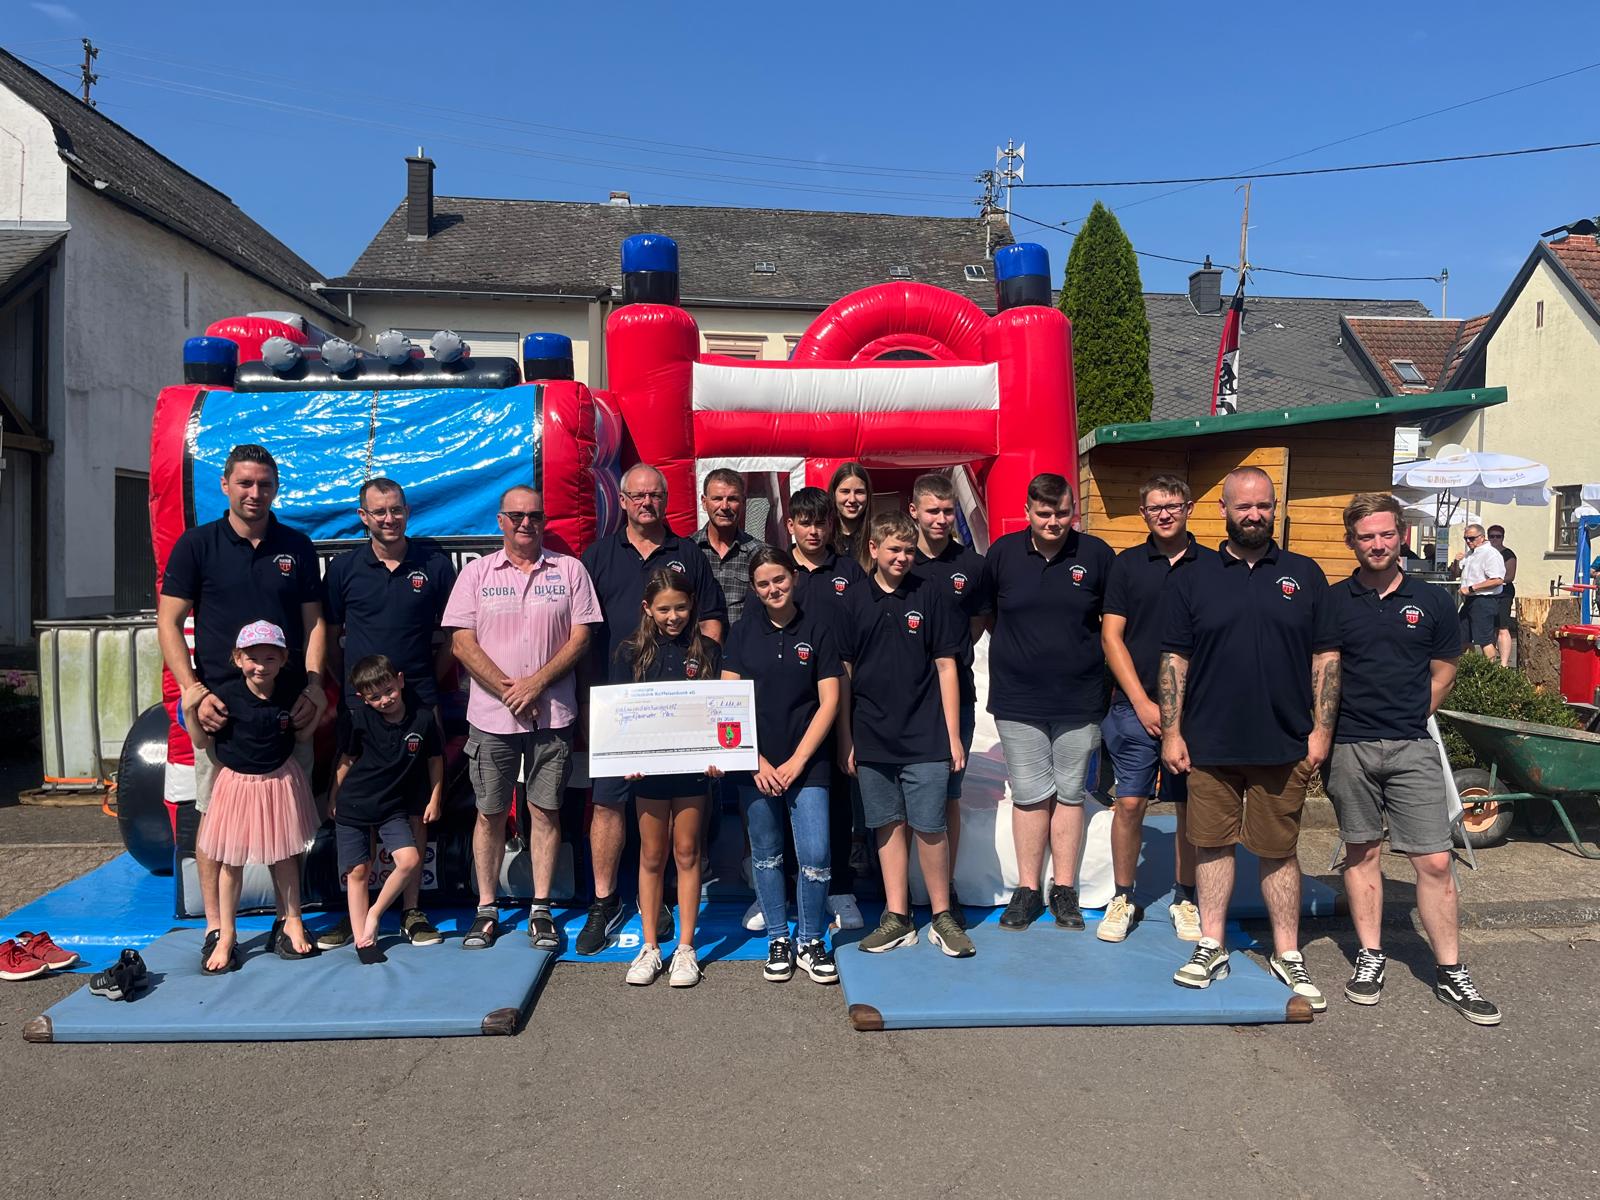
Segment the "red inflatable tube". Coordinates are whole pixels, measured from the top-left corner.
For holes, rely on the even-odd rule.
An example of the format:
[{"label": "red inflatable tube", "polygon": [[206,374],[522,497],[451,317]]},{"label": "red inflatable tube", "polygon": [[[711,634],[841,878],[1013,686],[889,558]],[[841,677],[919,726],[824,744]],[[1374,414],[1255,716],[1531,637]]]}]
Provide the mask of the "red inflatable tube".
[{"label": "red inflatable tube", "polygon": [[557,550],[576,555],[596,539],[594,475],[596,409],[593,397],[586,385],[570,381],[545,381],[536,385],[541,388],[542,430],[540,449],[540,478],[544,507],[551,516],[546,527],[546,540]]},{"label": "red inflatable tube", "polygon": [[238,362],[260,361],[262,357],[261,345],[271,337],[280,336],[300,346],[308,343],[305,334],[296,326],[271,318],[243,316],[235,316],[213,322],[206,330],[206,335],[233,340],[238,347]]},{"label": "red inflatable tube", "polygon": [[[159,599],[161,582],[172,547],[187,526],[184,463],[188,425],[198,397],[207,389],[191,384],[165,387],[159,394],[153,418],[150,451],[149,511]],[[177,683],[165,666],[162,672],[163,702],[169,714],[168,762],[178,765],[193,765],[193,747],[186,733],[175,723],[179,696]]]},{"label": "red inflatable tube", "polygon": [[981,333],[988,318],[976,304],[958,294],[924,283],[895,283],[867,288],[838,300],[818,317],[791,355],[792,362],[843,361],[874,356],[865,353],[866,348],[887,338],[917,337],[925,343],[914,348],[926,350],[930,345],[946,348],[949,357],[981,361]]},{"label": "red inflatable tube", "polygon": [[1002,312],[986,323],[981,356],[998,364],[1000,397],[998,441],[999,453],[979,471],[991,538],[1026,527],[1026,491],[1029,481],[1041,471],[1064,474],[1076,497],[1079,490],[1075,406],[1070,323],[1058,309],[1027,305]]},{"label": "red inflatable tube", "polygon": [[[639,461],[655,465],[668,480],[667,521],[674,530],[685,536],[698,527],[694,469],[695,451],[691,413],[692,364],[699,353],[699,330],[693,318],[682,309],[660,305],[632,304],[613,312],[607,323],[607,358],[610,395],[616,402]],[[624,457],[623,470],[634,464]]]},{"label": "red inflatable tube", "polygon": [[719,412],[694,413],[695,450],[701,458],[802,457],[816,452],[837,461],[855,459],[867,465],[935,467],[994,455],[996,447],[997,413],[990,411],[919,411],[912,423],[902,414]]}]

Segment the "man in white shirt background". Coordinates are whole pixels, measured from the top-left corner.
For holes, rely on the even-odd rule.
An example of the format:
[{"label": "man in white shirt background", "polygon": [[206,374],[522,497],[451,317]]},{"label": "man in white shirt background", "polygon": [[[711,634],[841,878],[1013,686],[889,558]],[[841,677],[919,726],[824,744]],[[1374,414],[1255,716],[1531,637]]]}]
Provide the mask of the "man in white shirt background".
[{"label": "man in white shirt background", "polygon": [[1466,551],[1458,554],[1452,563],[1449,574],[1460,579],[1459,593],[1462,599],[1459,618],[1464,646],[1475,647],[1492,659],[1496,658],[1496,618],[1505,581],[1505,563],[1500,553],[1489,543],[1483,525],[1471,523],[1465,530]]}]

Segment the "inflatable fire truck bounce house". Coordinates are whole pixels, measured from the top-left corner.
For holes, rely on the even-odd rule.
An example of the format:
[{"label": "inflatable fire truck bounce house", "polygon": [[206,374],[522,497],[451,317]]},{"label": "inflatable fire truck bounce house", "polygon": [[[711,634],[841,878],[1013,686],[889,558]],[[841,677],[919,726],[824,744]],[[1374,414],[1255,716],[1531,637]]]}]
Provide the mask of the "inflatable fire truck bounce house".
[{"label": "inflatable fire truck bounce house", "polygon": [[[967,298],[924,283],[874,285],[840,299],[817,317],[786,361],[746,361],[702,353],[696,321],[679,304],[677,245],[665,236],[643,234],[622,244],[623,299],[606,324],[607,391],[574,380],[571,340],[557,334],[528,333],[522,360],[476,357],[458,335],[441,330],[424,349],[390,330],[363,347],[327,335],[293,313],[256,314],[220,320],[184,347],[184,383],[161,390],[152,425],[150,503],[158,578],[180,533],[227,512],[218,483],[226,454],[236,443],[263,443],[280,463],[277,517],[308,534],[325,557],[363,541],[354,503],[363,480],[382,475],[402,483],[412,510],[407,536],[432,540],[459,559],[495,546],[497,497],[513,483],[531,483],[543,492],[550,544],[573,554],[621,527],[618,476],[636,461],[657,465],[668,479],[668,523],[682,535],[694,531],[699,484],[713,468],[738,470],[774,519],[800,486],[825,486],[838,464],[855,459],[872,469],[876,493],[905,493],[915,475],[934,468],[951,471],[967,533],[981,550],[995,536],[1025,526],[1025,486],[1041,470],[1076,476],[1076,437],[1070,328],[1052,302],[1047,254],[1037,244],[1010,244],[995,253],[997,312],[991,316]],[[164,707],[146,713],[130,737],[118,786],[121,824],[129,850],[150,870],[176,873],[178,915],[201,910],[193,860],[195,830],[193,748],[176,718],[177,690],[167,674]],[[471,793],[452,765],[454,807],[433,835],[423,885],[438,900],[460,900],[471,886]],[[307,903],[342,904],[330,833],[326,828],[307,857]],[[508,900],[529,895],[525,845],[513,828],[501,880]],[[463,694],[455,688],[444,709],[454,765],[465,729]],[[251,870],[243,903],[272,905],[267,872]],[[585,794],[573,792],[570,828],[582,826]],[[331,732],[318,745],[321,776],[331,757]],[[564,852],[562,876],[570,891],[571,858]]]}]

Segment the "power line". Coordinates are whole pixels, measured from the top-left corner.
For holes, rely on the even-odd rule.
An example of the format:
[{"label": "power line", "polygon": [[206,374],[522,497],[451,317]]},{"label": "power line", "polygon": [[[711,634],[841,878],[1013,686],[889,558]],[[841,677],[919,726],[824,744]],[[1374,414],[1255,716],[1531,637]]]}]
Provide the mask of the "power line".
[{"label": "power line", "polygon": [[1202,184],[1220,182],[1245,182],[1262,179],[1327,175],[1536,155],[1599,147],[1600,141],[1583,142],[1500,151],[1334,167],[1312,168],[1288,171],[1197,177],[1135,180],[1020,183],[1012,185],[1016,188],[1038,188],[1061,189],[1154,186],[1174,184]]}]

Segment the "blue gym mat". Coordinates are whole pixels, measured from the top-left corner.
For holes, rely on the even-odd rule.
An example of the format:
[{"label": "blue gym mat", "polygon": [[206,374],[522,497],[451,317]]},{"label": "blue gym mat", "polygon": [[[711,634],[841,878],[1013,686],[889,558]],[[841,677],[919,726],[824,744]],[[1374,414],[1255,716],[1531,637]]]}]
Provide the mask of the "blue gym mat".
[{"label": "blue gym mat", "polygon": [[147,988],[130,1001],[112,1001],[90,994],[87,985],[27,1024],[23,1035],[32,1042],[274,1041],[394,1037],[433,1037],[515,1033],[552,956],[529,946],[525,938],[507,938],[486,950],[464,950],[457,935],[431,947],[413,947],[397,937],[379,938],[388,961],[364,966],[351,946],[301,961],[285,961],[266,951],[263,936],[246,937],[241,970],[209,978],[200,971],[201,930],[183,928],[156,939],[141,951],[149,971]]},{"label": "blue gym mat", "polygon": [[1256,1024],[1311,1020],[1310,1008],[1240,950],[1250,940],[1230,929],[1231,974],[1203,991],[1176,986],[1171,975],[1193,952],[1193,944],[1179,941],[1165,921],[1153,914],[1134,928],[1124,943],[1104,943],[1093,935],[1097,922],[1091,919],[1087,931],[1060,930],[1046,917],[1023,932],[1004,931],[993,918],[969,930],[978,954],[964,961],[945,956],[927,937],[926,914],[919,914],[919,943],[882,954],[861,953],[854,946],[864,930],[840,934],[835,941],[842,986],[852,1026],[858,1030],[1069,1025]]}]

